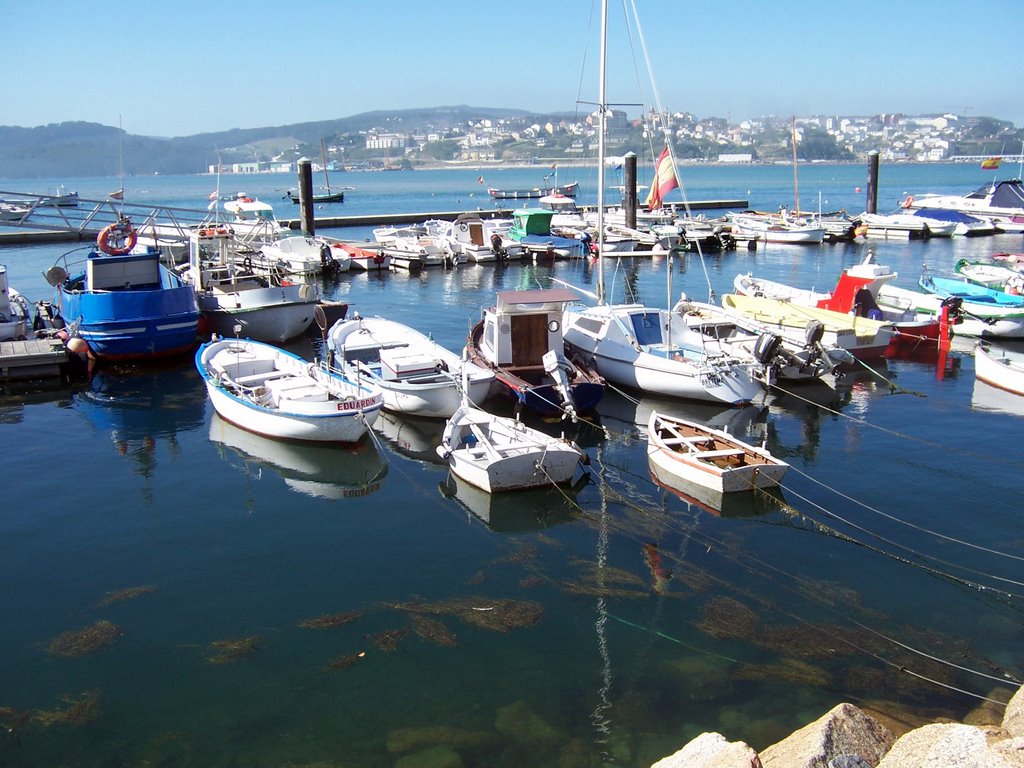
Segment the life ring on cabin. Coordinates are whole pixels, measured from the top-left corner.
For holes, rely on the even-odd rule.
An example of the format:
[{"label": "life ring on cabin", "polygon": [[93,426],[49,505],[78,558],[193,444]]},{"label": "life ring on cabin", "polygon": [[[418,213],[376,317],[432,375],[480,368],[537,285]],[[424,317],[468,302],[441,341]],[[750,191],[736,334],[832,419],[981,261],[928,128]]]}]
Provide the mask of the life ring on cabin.
[{"label": "life ring on cabin", "polygon": [[136,246],[138,239],[138,234],[128,219],[104,227],[97,236],[97,245],[102,252],[109,255],[126,255]]},{"label": "life ring on cabin", "polygon": [[244,197],[240,198],[239,202],[246,203],[250,203],[254,202],[254,199],[249,197]]},{"label": "life ring on cabin", "polygon": [[909,195],[902,201],[902,208],[907,209],[911,208],[913,204],[914,200],[913,195]]}]

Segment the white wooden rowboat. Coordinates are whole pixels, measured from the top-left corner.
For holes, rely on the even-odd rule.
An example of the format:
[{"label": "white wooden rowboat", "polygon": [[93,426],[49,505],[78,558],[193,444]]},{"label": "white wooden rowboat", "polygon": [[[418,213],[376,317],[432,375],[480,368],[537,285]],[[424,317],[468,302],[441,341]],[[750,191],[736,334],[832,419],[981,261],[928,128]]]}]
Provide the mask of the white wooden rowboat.
[{"label": "white wooden rowboat", "polygon": [[1019,395],[1024,396],[1024,354],[984,343],[979,343],[975,348],[975,373],[977,379],[997,388]]},{"label": "white wooden rowboat", "polygon": [[659,482],[670,486],[673,479],[680,479],[723,493],[730,493],[777,486],[790,466],[774,456],[765,449],[754,447],[720,430],[713,429],[697,423],[653,411],[648,426],[648,454],[650,468]]}]

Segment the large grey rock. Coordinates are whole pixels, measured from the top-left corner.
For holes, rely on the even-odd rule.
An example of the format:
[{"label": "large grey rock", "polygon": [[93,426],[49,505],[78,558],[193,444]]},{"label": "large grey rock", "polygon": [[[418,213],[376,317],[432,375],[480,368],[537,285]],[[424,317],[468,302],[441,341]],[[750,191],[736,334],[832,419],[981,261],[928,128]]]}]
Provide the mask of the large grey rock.
[{"label": "large grey rock", "polygon": [[729,742],[720,734],[706,732],[695,738],[677,752],[656,762],[651,768],[762,768],[762,764],[756,752],[744,742]]},{"label": "large grey rock", "polygon": [[871,766],[876,766],[895,741],[895,737],[887,728],[852,704],[844,703],[835,707],[819,719],[795,732],[788,737],[762,751],[760,755],[763,768],[827,768],[831,759],[845,756],[858,756]]},{"label": "large grey rock", "polygon": [[1017,691],[1006,706],[1005,713],[1002,722],[1002,726],[1011,736],[1020,737],[1024,736],[1024,685]]},{"label": "large grey rock", "polygon": [[[1024,738],[1004,739],[1005,733],[997,729],[989,729],[955,723],[938,723],[924,726],[909,732],[898,739],[889,752],[879,764],[877,768],[1024,768]],[[990,745],[990,737],[995,740]]]}]

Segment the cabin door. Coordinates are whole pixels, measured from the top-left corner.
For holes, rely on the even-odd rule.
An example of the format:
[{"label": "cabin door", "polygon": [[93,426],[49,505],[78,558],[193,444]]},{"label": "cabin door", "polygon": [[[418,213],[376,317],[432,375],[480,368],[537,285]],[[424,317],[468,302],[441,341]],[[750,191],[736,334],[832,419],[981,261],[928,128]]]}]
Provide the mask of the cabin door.
[{"label": "cabin door", "polygon": [[469,230],[470,240],[473,245],[480,246],[484,246],[483,225],[477,221],[469,224]]},{"label": "cabin door", "polygon": [[548,351],[548,340],[547,317],[544,313],[534,315],[521,315],[511,317],[511,328],[510,337],[512,352],[512,367],[542,365],[542,355]]}]

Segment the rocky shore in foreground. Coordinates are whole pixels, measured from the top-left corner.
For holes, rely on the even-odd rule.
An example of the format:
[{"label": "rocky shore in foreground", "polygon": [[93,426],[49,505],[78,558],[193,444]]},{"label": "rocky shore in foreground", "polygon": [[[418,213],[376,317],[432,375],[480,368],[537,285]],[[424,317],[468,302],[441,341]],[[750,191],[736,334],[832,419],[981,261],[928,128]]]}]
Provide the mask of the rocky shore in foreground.
[{"label": "rocky shore in foreground", "polygon": [[655,763],[651,768],[1024,768],[1024,688],[1020,688],[1008,703],[1001,719],[986,708],[979,708],[969,719],[972,723],[937,722],[916,727],[897,735],[878,719],[852,704],[839,704],[820,718],[758,753],[743,741],[729,741],[719,733],[702,733],[677,752]]}]

